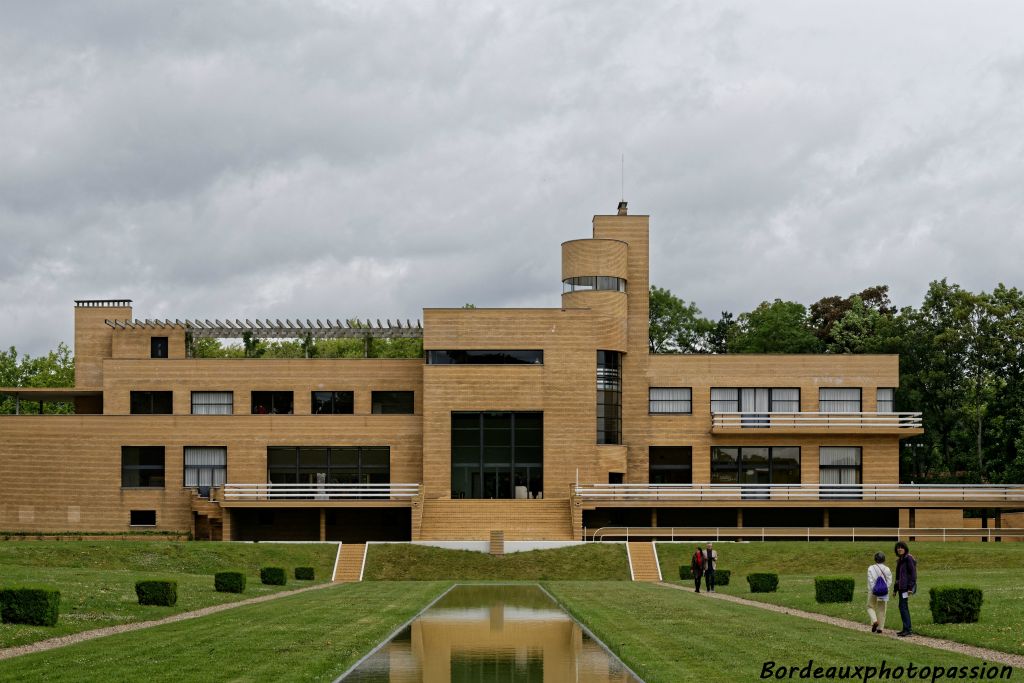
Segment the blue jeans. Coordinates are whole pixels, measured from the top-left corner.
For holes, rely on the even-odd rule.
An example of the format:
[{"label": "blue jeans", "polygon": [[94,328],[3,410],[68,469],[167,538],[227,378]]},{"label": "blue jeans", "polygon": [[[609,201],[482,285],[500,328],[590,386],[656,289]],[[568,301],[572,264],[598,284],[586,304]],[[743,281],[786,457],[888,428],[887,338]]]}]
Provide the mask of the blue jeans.
[{"label": "blue jeans", "polygon": [[903,630],[908,632],[911,631],[911,619],[909,607],[909,597],[903,597],[902,591],[899,595],[899,610],[902,622]]}]

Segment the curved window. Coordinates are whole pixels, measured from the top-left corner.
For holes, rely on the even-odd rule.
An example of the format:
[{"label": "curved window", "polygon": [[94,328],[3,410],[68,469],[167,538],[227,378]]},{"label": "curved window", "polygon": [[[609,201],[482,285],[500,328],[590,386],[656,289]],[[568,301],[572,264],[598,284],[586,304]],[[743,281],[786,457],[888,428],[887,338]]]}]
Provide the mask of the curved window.
[{"label": "curved window", "polygon": [[626,292],[626,280],[622,278],[606,276],[580,276],[576,277],[566,278],[563,282],[563,294],[582,291],[609,291]]}]

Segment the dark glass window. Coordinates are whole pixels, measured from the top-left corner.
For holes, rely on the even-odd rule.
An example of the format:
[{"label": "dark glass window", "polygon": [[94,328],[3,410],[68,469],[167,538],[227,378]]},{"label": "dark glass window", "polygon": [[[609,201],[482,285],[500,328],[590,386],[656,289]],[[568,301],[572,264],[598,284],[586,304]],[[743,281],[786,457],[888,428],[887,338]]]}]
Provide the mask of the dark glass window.
[{"label": "dark glass window", "polygon": [[131,414],[172,414],[173,394],[171,391],[132,391],[130,394],[130,410]]},{"label": "dark glass window", "polygon": [[151,358],[168,358],[168,352],[169,346],[168,341],[168,337],[155,337],[151,337]]},{"label": "dark glass window", "polygon": [[165,484],[165,455],[163,446],[122,446],[122,480],[121,487],[126,488],[162,488]]},{"label": "dark glass window", "polygon": [[156,510],[130,510],[130,526],[156,526]]},{"label": "dark glass window", "polygon": [[598,350],[597,355],[597,376],[596,381],[597,393],[597,444],[621,444],[621,353],[613,351],[606,351]]},{"label": "dark glass window", "polygon": [[372,391],[371,412],[374,414],[414,414],[414,392],[410,391]]},{"label": "dark glass window", "polygon": [[543,414],[539,412],[453,412],[452,417],[452,483],[451,494],[453,498],[537,498],[543,496]]},{"label": "dark glass window", "polygon": [[716,446],[711,449],[711,483],[734,484],[799,484],[801,480],[800,469],[800,448],[787,446],[779,447],[736,447]]},{"label": "dark glass window", "polygon": [[293,414],[293,392],[287,391],[253,391],[251,394],[251,414]]},{"label": "dark glass window", "polygon": [[626,292],[626,280],[621,278],[608,276],[580,276],[563,279],[563,294],[567,293],[585,291],[607,291]]},{"label": "dark glass window", "polygon": [[310,484],[323,483],[330,484],[390,484],[390,446],[335,446],[331,447],[305,446],[289,447],[267,447],[268,482],[283,484],[299,483]]},{"label": "dark glass window", "polygon": [[649,482],[653,484],[692,484],[692,447],[686,446],[649,446]]},{"label": "dark glass window", "polygon": [[692,414],[692,389],[688,387],[665,388],[649,387],[649,413],[654,414]]},{"label": "dark glass window", "polygon": [[311,414],[353,414],[354,410],[354,393],[351,391],[312,391],[311,408]]},{"label": "dark glass window", "polygon": [[432,350],[427,352],[427,364],[436,365],[485,364],[523,364],[536,365],[543,364],[543,350]]}]

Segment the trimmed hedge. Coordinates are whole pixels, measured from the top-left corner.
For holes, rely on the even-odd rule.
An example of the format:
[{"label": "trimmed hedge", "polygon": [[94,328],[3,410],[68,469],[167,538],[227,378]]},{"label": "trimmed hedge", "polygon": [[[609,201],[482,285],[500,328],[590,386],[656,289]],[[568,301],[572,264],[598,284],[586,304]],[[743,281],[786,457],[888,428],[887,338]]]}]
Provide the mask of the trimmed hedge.
[{"label": "trimmed hedge", "polygon": [[974,623],[979,621],[981,608],[983,600],[983,592],[980,588],[946,585],[931,588],[929,592],[929,608],[932,614],[933,620],[935,624],[950,623]]},{"label": "trimmed hedge", "polygon": [[260,571],[261,582],[266,585],[286,585],[287,581],[287,576],[284,568],[278,567],[262,567]]},{"label": "trimmed hedge", "polygon": [[314,580],[315,572],[313,567],[296,567],[294,570],[294,578],[297,580],[308,580],[310,581]]},{"label": "trimmed hedge", "polygon": [[53,626],[57,623],[59,612],[60,594],[58,590],[46,587],[11,587],[0,589],[0,620],[4,623],[14,623],[44,626]]},{"label": "trimmed hedge", "polygon": [[725,586],[729,585],[731,576],[731,570],[725,569],[715,569],[715,586]]},{"label": "trimmed hedge", "polygon": [[754,573],[747,575],[746,579],[750,588],[750,592],[755,593],[775,592],[778,586],[779,580],[777,573],[762,572],[760,573]]},{"label": "trimmed hedge", "polygon": [[143,580],[136,582],[135,589],[138,599],[138,604],[143,605],[174,606],[177,601],[177,582],[173,580]]},{"label": "trimmed hedge", "polygon": [[217,592],[238,593],[244,592],[246,584],[246,577],[242,572],[234,571],[224,571],[215,573],[215,589]]},{"label": "trimmed hedge", "polygon": [[820,576],[814,578],[815,594],[815,600],[819,603],[831,603],[852,602],[855,586],[855,579],[851,577],[831,576]]}]

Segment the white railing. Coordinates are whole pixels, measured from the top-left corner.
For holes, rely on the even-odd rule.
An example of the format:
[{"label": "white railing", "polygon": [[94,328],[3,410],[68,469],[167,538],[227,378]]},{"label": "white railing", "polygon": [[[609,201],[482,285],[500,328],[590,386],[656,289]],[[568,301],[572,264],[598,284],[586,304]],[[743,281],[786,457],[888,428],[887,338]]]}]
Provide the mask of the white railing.
[{"label": "white railing", "polygon": [[831,540],[856,540],[913,538],[918,541],[925,540],[946,541],[970,539],[986,539],[990,542],[1005,538],[1024,538],[1024,528],[961,528],[957,527],[919,528],[837,527],[602,527],[585,536],[584,540],[598,541],[614,538],[629,540],[635,538],[675,541],[694,540],[711,541],[743,539],[763,541],[777,539],[804,540],[808,541],[824,538]]},{"label": "white railing", "polygon": [[922,428],[921,412],[731,412],[712,412],[712,428],[825,428],[911,428],[918,429]]},{"label": "white railing", "polygon": [[962,485],[928,484],[909,485],[903,484],[726,484],[591,484],[574,486],[573,493],[585,500],[600,501],[737,501],[753,500],[794,501],[842,500],[980,503],[987,502],[1024,502],[1024,485],[1003,485],[969,484]]},{"label": "white railing", "polygon": [[419,495],[421,485],[417,483],[361,484],[342,484],[296,483],[282,484],[268,483],[246,484],[230,483],[223,486],[223,501],[295,500],[312,500],[316,501],[373,499],[382,500],[406,500],[414,498]]}]

